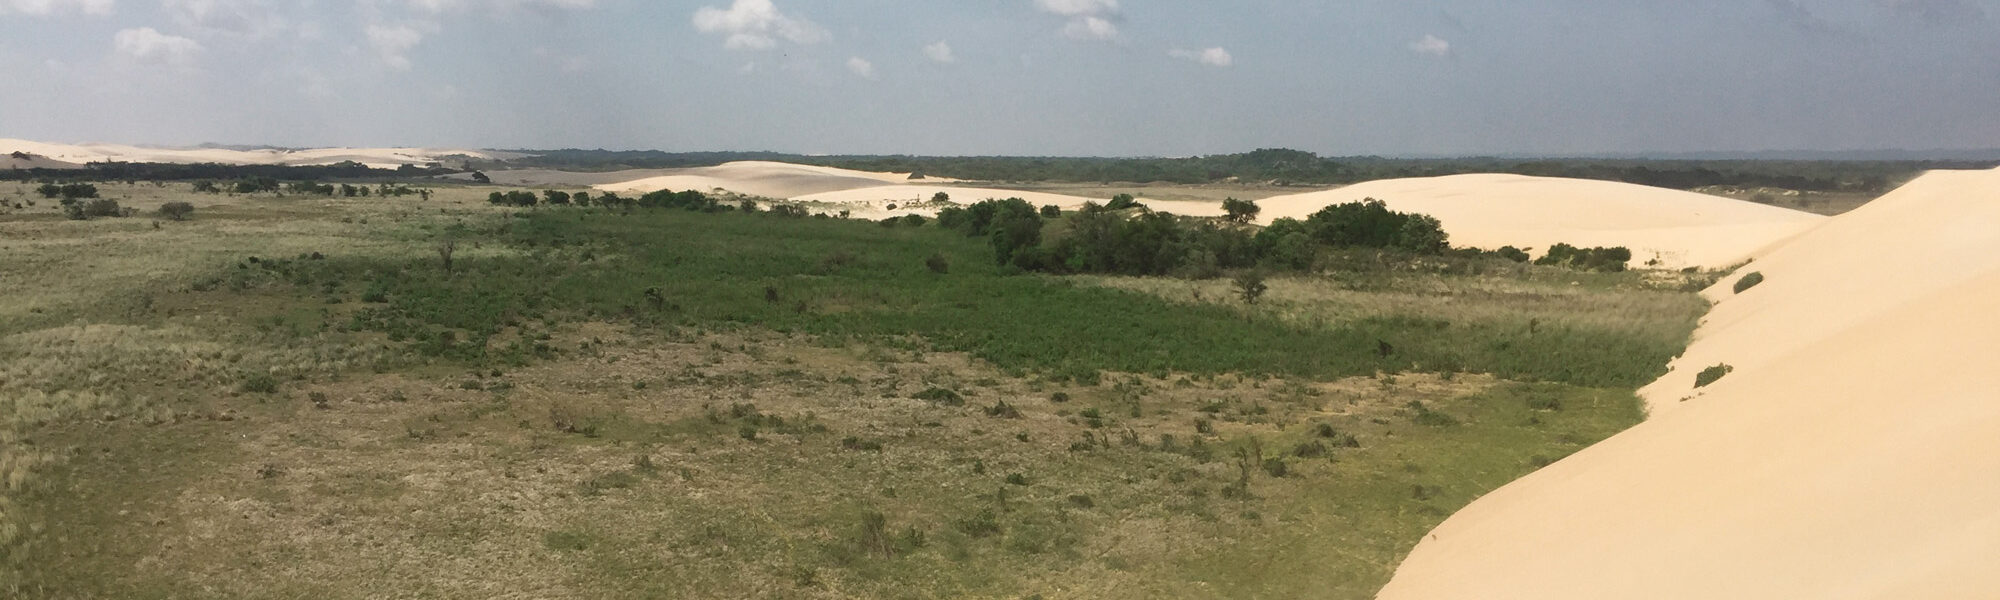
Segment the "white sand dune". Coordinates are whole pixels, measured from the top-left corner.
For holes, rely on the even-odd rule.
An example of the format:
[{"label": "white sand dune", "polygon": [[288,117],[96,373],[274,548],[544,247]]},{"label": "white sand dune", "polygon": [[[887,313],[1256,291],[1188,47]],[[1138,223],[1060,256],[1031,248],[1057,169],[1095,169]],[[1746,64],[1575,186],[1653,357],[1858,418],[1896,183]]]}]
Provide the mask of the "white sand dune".
[{"label": "white sand dune", "polygon": [[[1649,421],[1481,498],[1442,524],[1420,543],[1379,597],[1388,600],[1420,599],[1781,598],[1992,598],[2000,586],[2000,400],[2000,212],[2000,171],[1935,173],[1764,253],[1741,272],[1760,271],[1767,281],[1738,295],[1724,282],[1708,293],[1721,300],[1672,374],[1647,389],[1656,409]],[[1687,401],[1693,371],[1719,362],[1737,370]]]},{"label": "white sand dune", "polygon": [[454,155],[503,160],[523,156],[513,153],[452,149],[398,148],[349,148],[236,150],[216,148],[154,148],[115,144],[60,144],[0,138],[0,156],[19,151],[67,163],[77,164],[112,161],[191,164],[206,163],[302,166],[333,164],[345,161],[354,161],[378,168],[392,168],[407,164],[419,165],[447,160]]},{"label": "white sand dune", "polygon": [[1263,223],[1285,217],[1302,219],[1326,206],[1372,198],[1384,201],[1392,210],[1429,214],[1439,219],[1455,245],[1492,249],[1509,245],[1541,251],[1558,242],[1579,246],[1624,246],[1633,250],[1635,264],[1658,259],[1663,267],[1721,268],[1738,263],[1757,250],[1811,228],[1825,218],[1798,211],[1707,195],[1617,182],[1495,174],[1474,174],[1373,181],[1331,190],[1268,198],[1259,202]]},{"label": "white sand dune", "polygon": [[788,199],[822,193],[888,185],[908,181],[909,173],[880,173],[767,161],[737,161],[712,167],[654,170],[652,175],[637,179],[598,184],[593,186],[604,191],[644,193],[659,190],[696,190],[705,192],[720,189],[753,196]]}]

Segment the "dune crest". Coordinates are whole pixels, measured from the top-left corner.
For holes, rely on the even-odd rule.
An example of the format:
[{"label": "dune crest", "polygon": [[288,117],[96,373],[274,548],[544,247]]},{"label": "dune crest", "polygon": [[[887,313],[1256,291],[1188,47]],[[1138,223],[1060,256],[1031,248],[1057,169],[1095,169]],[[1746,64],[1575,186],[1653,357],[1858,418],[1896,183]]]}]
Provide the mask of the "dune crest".
[{"label": "dune crest", "polygon": [[[1707,293],[1720,302],[1672,373],[1646,389],[1655,411],[1648,421],[1469,504],[1423,539],[1378,597],[1391,600],[1445,598],[1989,598],[2000,578],[2000,468],[2000,333],[2000,226],[2000,171],[1934,172],[1868,205],[1762,253],[1738,274],[1761,272],[1766,281],[1737,295],[1732,276]],[[1693,372],[1722,362],[1736,370],[1696,393]]]}]

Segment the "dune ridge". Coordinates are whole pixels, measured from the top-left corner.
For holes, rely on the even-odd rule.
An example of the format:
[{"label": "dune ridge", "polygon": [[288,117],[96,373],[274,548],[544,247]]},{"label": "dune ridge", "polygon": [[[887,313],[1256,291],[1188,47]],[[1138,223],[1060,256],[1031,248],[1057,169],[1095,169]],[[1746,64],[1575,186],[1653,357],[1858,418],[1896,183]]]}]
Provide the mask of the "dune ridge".
[{"label": "dune ridge", "polygon": [[[2000,299],[2000,171],[1933,172],[1870,204],[1764,252],[1738,273],[1761,272],[1766,282],[1736,295],[1731,277],[1706,293],[1720,301],[1673,372],[1646,389],[1654,412],[1648,421],[1479,499],[1444,522],[1420,542],[1379,597],[1388,600],[1447,598],[1980,598],[2000,585],[2000,500],[2000,372],[2000,321],[1991,310]],[[1692,388],[1693,371],[1724,361],[1736,370],[1697,393]]]}]

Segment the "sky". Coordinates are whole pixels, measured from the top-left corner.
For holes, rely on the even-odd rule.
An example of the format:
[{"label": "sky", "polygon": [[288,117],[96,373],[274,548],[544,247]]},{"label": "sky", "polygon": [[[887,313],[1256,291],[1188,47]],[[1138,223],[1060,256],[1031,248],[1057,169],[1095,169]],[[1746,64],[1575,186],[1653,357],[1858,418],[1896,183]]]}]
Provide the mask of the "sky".
[{"label": "sky", "polygon": [[1786,150],[1959,149],[2000,148],[2000,0],[972,0],[0,0],[0,138],[169,145],[386,146],[776,151],[802,153],[968,155],[1183,156],[1286,147],[1333,155],[1583,155]]}]

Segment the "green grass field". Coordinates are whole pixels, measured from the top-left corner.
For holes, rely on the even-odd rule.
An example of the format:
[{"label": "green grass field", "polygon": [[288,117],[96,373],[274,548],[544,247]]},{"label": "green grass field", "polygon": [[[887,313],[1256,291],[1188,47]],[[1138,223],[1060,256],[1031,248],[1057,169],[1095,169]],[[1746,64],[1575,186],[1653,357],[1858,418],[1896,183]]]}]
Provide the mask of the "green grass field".
[{"label": "green grass field", "polygon": [[[1705,306],[1694,295],[1640,273],[1586,276],[1533,268],[1474,276],[1411,275],[1278,279],[1262,304],[1233,301],[1225,281],[1037,277],[994,268],[986,243],[949,232],[826,219],[669,211],[515,210],[484,206],[482,189],[442,189],[431,201],[201,195],[144,184],[106,188],[142,210],[176,198],[197,203],[195,220],[154,224],[146,217],[69,222],[43,207],[1,216],[0,291],[0,442],[0,549],[7,591],[22,597],[1026,597],[1370,597],[1423,532],[1475,497],[1641,420],[1633,391],[1678,353]],[[450,271],[437,248],[451,242]]]}]

